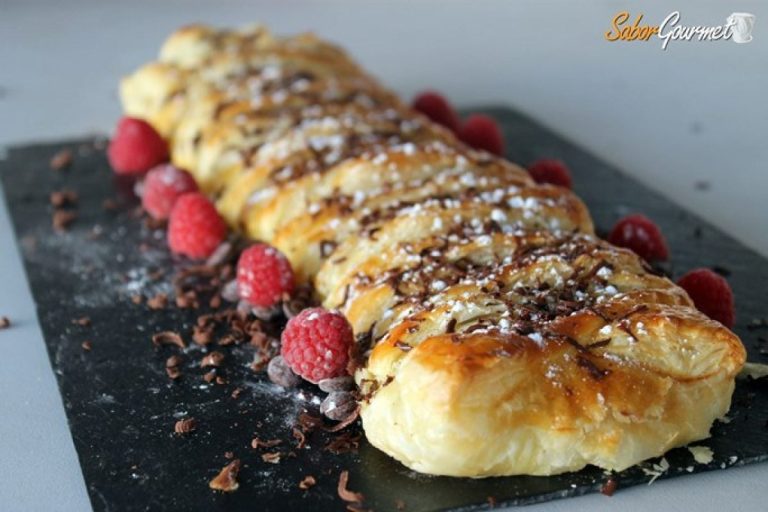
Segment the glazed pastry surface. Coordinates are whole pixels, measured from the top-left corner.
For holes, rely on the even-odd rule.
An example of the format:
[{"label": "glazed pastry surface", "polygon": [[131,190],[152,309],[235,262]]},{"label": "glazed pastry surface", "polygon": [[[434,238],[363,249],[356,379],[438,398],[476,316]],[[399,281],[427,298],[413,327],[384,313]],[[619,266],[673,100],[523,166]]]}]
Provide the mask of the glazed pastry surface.
[{"label": "glazed pastry surface", "polygon": [[359,67],[345,52],[309,33],[282,39],[260,25],[228,31],[197,25],[181,28],[164,43],[158,59],[122,80],[121,95],[125,114],[146,119],[170,142],[173,163],[189,170],[229,223],[246,236],[273,244],[288,256],[300,282],[311,284],[325,307],[341,309],[353,327],[363,360],[355,375],[362,394],[361,417],[368,441],[414,470],[432,474],[475,477],[522,474],[548,475],[577,470],[589,464],[617,471],[708,435],[713,421],[728,412],[735,378],[745,361],[745,348],[731,331],[697,311],[685,291],[656,274],[636,255],[597,239],[586,205],[567,189],[534,183],[522,168],[503,159],[466,147],[449,131],[413,111]]}]

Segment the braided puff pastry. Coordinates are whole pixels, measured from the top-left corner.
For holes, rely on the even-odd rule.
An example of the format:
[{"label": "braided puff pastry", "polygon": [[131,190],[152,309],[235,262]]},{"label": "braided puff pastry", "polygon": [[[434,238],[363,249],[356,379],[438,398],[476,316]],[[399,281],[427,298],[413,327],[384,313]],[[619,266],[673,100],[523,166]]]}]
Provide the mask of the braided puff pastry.
[{"label": "braided puff pastry", "polygon": [[368,441],[411,468],[425,473],[477,477],[520,474],[546,475],[581,469],[588,463],[616,471],[708,435],[712,421],[728,412],[736,375],[745,361],[745,350],[735,334],[697,311],[684,291],[665,278],[654,275],[639,257],[597,239],[585,204],[566,189],[535,184],[522,169],[504,160],[467,148],[448,131],[407,108],[337,48],[311,35],[277,39],[260,25],[233,32],[192,25],[170,36],[157,60],[122,81],[121,94],[126,113],[145,118],[170,140],[173,162],[190,170],[230,224],[247,236],[269,242],[288,256],[300,281],[311,283],[325,307],[340,309],[351,322],[363,359],[355,377],[361,390],[361,416]]}]

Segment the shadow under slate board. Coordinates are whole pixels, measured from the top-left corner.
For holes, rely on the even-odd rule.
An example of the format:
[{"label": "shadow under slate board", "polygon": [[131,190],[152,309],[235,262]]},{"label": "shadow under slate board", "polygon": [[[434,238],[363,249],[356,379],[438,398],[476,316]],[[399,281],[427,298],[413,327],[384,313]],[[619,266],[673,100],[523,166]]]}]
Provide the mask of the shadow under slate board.
[{"label": "shadow under slate board", "polygon": [[[179,350],[174,347],[155,348],[149,340],[153,333],[172,329],[188,335],[200,311],[172,308],[157,311],[131,303],[130,296],[168,290],[168,279],[153,280],[153,270],[177,265],[166,252],[163,231],[151,231],[135,214],[135,206],[113,178],[103,151],[95,148],[93,139],[13,148],[0,166],[4,187],[54,369],[93,507],[97,510],[345,510],[336,490],[340,470],[350,470],[349,488],[365,495],[364,507],[379,511],[394,510],[401,499],[408,511],[463,510],[532,503],[599,491],[609,476],[596,468],[550,477],[513,477],[476,480],[426,476],[413,473],[361,439],[359,451],[335,455],[323,448],[331,437],[320,430],[308,435],[309,448],[297,449],[290,431],[302,409],[316,413],[319,393],[310,386],[287,392],[270,383],[263,371],[255,373],[248,367],[254,352],[246,345],[222,347],[228,360],[225,385],[206,384],[198,362],[208,349],[192,344],[185,349],[184,375],[173,383],[165,373],[165,359]],[[521,114],[502,108],[483,109],[499,121],[508,140],[508,158],[526,165],[538,157],[561,157],[573,169],[576,191],[589,206],[598,228],[604,230],[628,212],[643,212],[658,222],[671,245],[673,277],[697,266],[726,268],[736,296],[738,318],[735,330],[743,338],[753,362],[767,362],[768,330],[750,323],[767,315],[768,261],[677,206]],[[710,439],[697,443],[713,449],[714,461],[697,465],[688,449],[682,448],[613,476],[620,490],[624,487],[647,484],[653,477],[666,478],[768,460],[768,387],[761,381],[738,382],[729,423],[716,422]],[[56,234],[51,226],[50,192],[68,188],[78,193],[77,218],[67,231]],[[226,495],[209,490],[208,482],[229,461],[226,452],[242,461],[238,491]],[[276,464],[267,463],[249,443],[254,437],[284,440],[275,450],[294,451]],[[196,417],[199,427],[189,436],[174,435],[174,422],[183,417]],[[51,170],[50,158],[64,148],[73,151],[73,162],[67,169]],[[318,483],[308,491],[299,490],[298,482],[312,474]],[[121,208],[105,211],[103,201],[118,197]],[[89,316],[91,326],[78,326],[72,319]],[[81,348],[85,339],[93,343],[90,352]],[[243,389],[237,400],[230,397],[235,388]]]}]

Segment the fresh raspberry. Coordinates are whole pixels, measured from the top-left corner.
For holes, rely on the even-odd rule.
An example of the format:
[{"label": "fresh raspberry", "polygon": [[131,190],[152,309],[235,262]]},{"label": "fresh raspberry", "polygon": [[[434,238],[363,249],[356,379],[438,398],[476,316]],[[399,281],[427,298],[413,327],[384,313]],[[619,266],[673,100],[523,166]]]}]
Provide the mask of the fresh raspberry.
[{"label": "fresh raspberry", "polygon": [[312,308],[304,310],[289,320],[281,338],[281,354],[294,372],[310,382],[317,383],[323,379],[337,377],[346,374],[354,343],[352,329],[345,317],[339,311],[331,311],[320,308]]},{"label": "fresh raspberry", "polygon": [[237,266],[237,286],[239,297],[252,305],[267,308],[273,306],[279,302],[284,294],[290,294],[295,286],[293,270],[289,261],[279,250],[266,244],[259,243],[251,246],[244,250],[240,256]]},{"label": "fresh raspberry", "polygon": [[630,249],[647,261],[662,261],[668,259],[669,253],[666,242],[659,228],[646,216],[639,214],[633,214],[620,219],[614,226],[609,235],[608,241],[617,246]]},{"label": "fresh raspberry", "polygon": [[412,104],[413,109],[417,110],[435,122],[444,126],[455,133],[458,133],[460,124],[458,115],[448,101],[441,95],[434,91],[425,91],[415,97]]},{"label": "fresh raspberry", "polygon": [[183,194],[189,192],[195,192],[199,189],[194,179],[188,172],[170,164],[160,164],[149,171],[143,183],[142,192],[142,204],[145,210],[155,219],[167,219],[177,199]]},{"label": "fresh raspberry", "polygon": [[727,327],[732,329],[735,319],[734,297],[730,286],[724,278],[711,270],[704,268],[698,268],[687,273],[678,280],[678,284],[689,294],[697,309]]},{"label": "fresh raspberry", "polygon": [[203,194],[196,192],[190,192],[179,197],[171,212],[168,228],[168,241],[171,251],[196,259],[202,259],[210,256],[213,252],[223,241],[227,234],[227,226],[216,210],[214,206]]},{"label": "fresh raspberry", "polygon": [[117,126],[115,134],[109,145],[108,152],[109,163],[117,174],[142,174],[155,166],[168,160],[169,152],[167,143],[150,124],[143,120],[129,117],[122,117]]},{"label": "fresh raspberry", "polygon": [[570,171],[566,165],[562,161],[555,159],[540,159],[530,165],[528,169],[529,173],[536,183],[543,183],[555,185],[570,189],[572,188],[572,180]]},{"label": "fresh raspberry", "polygon": [[497,155],[502,156],[504,152],[504,141],[502,133],[496,121],[487,115],[479,114],[475,114],[468,117],[463,124],[459,133],[459,138],[469,145],[475,148],[484,150]]}]

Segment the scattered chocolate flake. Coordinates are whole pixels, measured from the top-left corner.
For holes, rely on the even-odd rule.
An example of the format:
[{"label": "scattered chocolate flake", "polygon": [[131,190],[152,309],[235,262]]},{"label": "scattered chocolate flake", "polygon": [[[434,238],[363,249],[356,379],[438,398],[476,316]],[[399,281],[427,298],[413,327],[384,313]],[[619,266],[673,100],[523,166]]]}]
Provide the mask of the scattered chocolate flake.
[{"label": "scattered chocolate flake", "polygon": [[213,337],[213,326],[203,326],[197,325],[193,327],[193,333],[192,337],[194,342],[199,345],[204,346],[208,345],[212,341]]},{"label": "scattered chocolate flake", "polygon": [[305,432],[310,432],[314,430],[319,427],[323,427],[323,423],[322,418],[312,415],[305,411],[303,411],[298,418],[298,423],[300,428]]},{"label": "scattered chocolate flake", "polygon": [[195,418],[186,418],[177,421],[174,426],[174,433],[181,435],[186,434],[196,430],[197,422]]},{"label": "scattered chocolate flake", "polygon": [[277,356],[272,358],[267,366],[267,373],[270,381],[285,388],[292,388],[298,386],[301,382],[301,378],[293,372],[282,356]]},{"label": "scattered chocolate flake", "polygon": [[210,370],[212,371],[209,371],[203,375],[203,379],[208,383],[209,383],[213,382],[216,377],[216,371],[214,370]]},{"label": "scattered chocolate flake", "polygon": [[82,349],[86,351],[90,351],[92,348],[92,342],[89,340],[84,340],[81,345]]},{"label": "scattered chocolate flake", "polygon": [[50,204],[55,208],[60,208],[68,206],[72,206],[76,204],[78,200],[78,196],[76,192],[69,190],[53,191],[49,196]]},{"label": "scattered chocolate flake", "polygon": [[333,391],[324,399],[320,406],[320,412],[331,420],[341,420],[347,418],[357,407],[356,397],[354,393],[347,391]]},{"label": "scattered chocolate flake", "polygon": [[131,302],[134,304],[138,305],[142,303],[143,301],[143,296],[139,294],[135,294],[131,296]]},{"label": "scattered chocolate flake", "polygon": [[298,487],[303,490],[307,490],[312,487],[316,484],[316,478],[310,475],[307,475],[299,482]]},{"label": "scattered chocolate flake", "polygon": [[63,149],[54,154],[49,163],[51,168],[51,169],[59,171],[64,169],[70,166],[73,160],[73,155],[71,150],[67,149]]},{"label": "scattered chocolate flake", "polygon": [[217,375],[215,379],[215,383],[218,385],[222,385],[227,383],[227,381],[223,376],[219,375]]},{"label": "scattered chocolate flake", "polygon": [[221,470],[217,476],[209,482],[209,486],[211,489],[225,492],[233,492],[239,488],[239,484],[237,481],[237,476],[240,470],[241,464],[239,459],[235,459]]},{"label": "scattered chocolate flake", "polygon": [[446,327],[446,333],[449,334],[454,333],[457,322],[457,318],[451,318],[448,323]]},{"label": "scattered chocolate flake", "polygon": [[157,310],[166,308],[168,304],[168,299],[167,294],[163,293],[159,293],[152,297],[147,300],[147,304],[150,309]]},{"label": "scattered chocolate flake", "polygon": [[177,367],[166,367],[166,372],[169,378],[173,380],[176,380],[181,377],[182,374],[180,369]]},{"label": "scattered chocolate flake", "polygon": [[117,201],[115,199],[111,198],[106,198],[102,203],[102,209],[106,211],[112,211],[117,210],[119,206]]},{"label": "scattered chocolate flake", "polygon": [[3,317],[0,317],[0,329],[5,329],[11,326],[11,322],[9,318],[5,316],[1,316]]},{"label": "scattered chocolate flake", "polygon": [[209,299],[209,303],[208,304],[211,309],[217,309],[221,306],[222,302],[222,298],[219,294],[215,294]]},{"label": "scattered chocolate flake", "polygon": [[170,368],[179,366],[182,362],[182,358],[180,356],[176,355],[171,355],[166,361],[166,368]]},{"label": "scattered chocolate flake", "polygon": [[352,452],[356,452],[358,450],[361,437],[360,433],[356,434],[349,432],[345,432],[336,436],[325,445],[324,449],[336,455]]},{"label": "scattered chocolate flake", "polygon": [[211,367],[219,367],[222,363],[225,357],[223,353],[217,351],[213,351],[205,356],[202,360],[200,364],[202,368]]},{"label": "scattered chocolate flake", "polygon": [[277,464],[280,462],[283,455],[281,452],[271,452],[269,453],[265,453],[261,455],[262,460],[268,463]]},{"label": "scattered chocolate flake", "polygon": [[232,391],[231,395],[230,395],[232,399],[237,400],[241,394],[243,390],[242,388],[238,387]]},{"label": "scattered chocolate flake", "polygon": [[155,346],[168,345],[175,345],[181,348],[185,348],[185,344],[182,338],[178,333],[171,331],[163,331],[152,336],[152,341]]},{"label": "scattered chocolate flake", "polygon": [[251,446],[255,449],[264,448],[271,448],[281,444],[283,440],[275,439],[263,441],[258,438],[254,438],[251,442]]},{"label": "scattered chocolate flake", "polygon": [[341,376],[338,377],[323,379],[318,382],[318,387],[323,391],[329,393],[336,391],[351,391],[355,389],[354,379],[350,376]]},{"label": "scattered chocolate flake", "polygon": [[234,453],[232,451],[228,451],[226,452],[225,452],[224,456],[226,459],[230,459],[230,460],[234,457]]},{"label": "scattered chocolate flake", "polygon": [[349,476],[348,470],[343,470],[340,474],[338,483],[337,490],[339,496],[343,501],[357,503],[361,503],[364,498],[363,494],[356,492],[350,491],[347,487]]},{"label": "scattered chocolate flake", "polygon": [[218,342],[219,346],[228,346],[237,343],[242,338],[237,336],[233,333],[229,333],[220,338]]},{"label": "scattered chocolate flake", "polygon": [[607,496],[613,496],[618,486],[618,481],[612,477],[607,479],[605,483],[602,486],[600,490],[601,493]]},{"label": "scattered chocolate flake", "polygon": [[406,509],[406,504],[403,500],[399,499],[396,499],[395,502],[395,506],[398,511],[402,511]]},{"label": "scattered chocolate flake", "polygon": [[62,210],[56,210],[53,214],[52,220],[52,224],[55,230],[60,231],[64,231],[75,221],[77,217],[76,213],[72,211]]},{"label": "scattered chocolate flake", "polygon": [[72,322],[73,324],[81,326],[86,327],[91,325],[91,320],[88,316],[84,316],[76,319],[73,319]]}]

